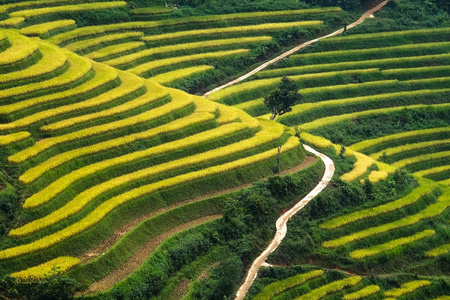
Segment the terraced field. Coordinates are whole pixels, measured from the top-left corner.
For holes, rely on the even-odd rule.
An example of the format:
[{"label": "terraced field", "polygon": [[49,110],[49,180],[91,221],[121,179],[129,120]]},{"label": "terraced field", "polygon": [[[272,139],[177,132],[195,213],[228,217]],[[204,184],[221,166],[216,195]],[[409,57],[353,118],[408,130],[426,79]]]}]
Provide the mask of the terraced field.
[{"label": "terraced field", "polygon": [[[48,279],[49,274],[64,274],[78,283],[78,295],[93,299],[210,299],[201,293],[223,284],[231,298],[252,260],[271,236],[269,229],[247,226],[276,215],[264,199],[268,197],[285,210],[296,198],[317,184],[324,168],[320,160],[306,156],[301,143],[306,143],[334,158],[337,169],[332,185],[290,222],[286,240],[267,262],[293,266],[263,268],[247,299],[447,299],[448,291],[450,176],[449,159],[450,27],[346,35],[324,39],[238,84],[213,93],[204,98],[170,87],[181,87],[201,93],[252,67],[296,43],[326,32],[337,25],[331,21],[345,13],[338,7],[330,7],[178,17],[173,7],[135,7],[134,3],[122,1],[45,0],[16,2],[0,5],[0,189],[0,209],[10,209],[2,200],[10,197],[18,207],[11,217],[12,226],[0,228],[0,275],[9,274],[22,283]],[[296,81],[303,100],[290,111],[271,121],[263,97],[277,86],[283,76]],[[106,13],[124,18],[85,27],[83,17]],[[407,124],[392,131],[363,127],[369,121],[396,123]],[[271,178],[265,183],[255,183],[252,189],[242,189],[257,180],[273,176],[277,166],[293,176]],[[411,115],[428,119],[423,125]]]},{"label": "terraced field", "polygon": [[[300,164],[304,155],[298,139],[287,134],[281,124],[255,119],[240,111],[176,90],[165,88],[156,83],[90,60],[41,40],[30,39],[11,30],[1,30],[7,46],[1,60],[3,85],[1,90],[2,132],[3,158],[10,164],[4,167],[17,175],[26,196],[21,220],[2,242],[0,254],[3,270],[25,280],[43,278],[54,265],[58,265],[61,272],[79,272],[79,277],[91,282],[105,276],[123,263],[149,239],[186,223],[198,225],[220,214],[224,201],[201,197],[207,194],[222,191],[272,174],[272,166],[276,163],[277,147],[282,147],[281,160],[283,169]],[[136,223],[134,231],[113,242],[114,247],[105,249],[103,254],[90,251],[112,236],[123,224],[145,216],[144,221]],[[97,267],[116,255],[122,256],[108,271]],[[148,233],[148,226],[159,228]],[[96,272],[101,272],[95,277],[86,276]]]}]

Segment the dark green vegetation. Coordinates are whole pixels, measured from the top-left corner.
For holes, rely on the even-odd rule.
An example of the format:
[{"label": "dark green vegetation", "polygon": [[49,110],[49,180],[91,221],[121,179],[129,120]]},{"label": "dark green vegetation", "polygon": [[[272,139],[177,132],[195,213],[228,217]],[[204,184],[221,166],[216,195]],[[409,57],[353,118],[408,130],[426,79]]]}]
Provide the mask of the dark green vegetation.
[{"label": "dark green vegetation", "polygon": [[298,103],[301,99],[301,95],[297,93],[298,87],[295,82],[286,77],[283,77],[279,86],[275,89],[270,92],[264,99],[264,103],[268,109],[272,111],[272,115],[270,119],[273,120],[277,115],[281,115],[286,113],[292,111],[292,106]]}]

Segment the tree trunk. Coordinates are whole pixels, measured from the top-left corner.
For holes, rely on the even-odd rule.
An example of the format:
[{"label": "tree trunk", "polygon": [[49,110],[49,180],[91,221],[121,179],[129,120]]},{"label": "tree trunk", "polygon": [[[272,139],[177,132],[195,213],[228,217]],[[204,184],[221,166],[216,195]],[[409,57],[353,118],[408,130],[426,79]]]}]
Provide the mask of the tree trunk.
[{"label": "tree trunk", "polygon": [[270,116],[270,120],[274,120],[277,115],[277,113],[273,113],[271,117]]}]

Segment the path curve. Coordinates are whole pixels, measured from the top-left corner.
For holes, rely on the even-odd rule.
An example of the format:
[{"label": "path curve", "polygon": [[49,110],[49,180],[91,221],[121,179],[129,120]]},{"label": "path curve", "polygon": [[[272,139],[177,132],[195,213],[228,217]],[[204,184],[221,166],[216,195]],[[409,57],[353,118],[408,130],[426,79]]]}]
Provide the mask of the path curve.
[{"label": "path curve", "polygon": [[[320,40],[326,38],[330,37],[335,36],[344,32],[344,28],[341,29],[329,34],[306,42],[294,48],[263,64],[246,74],[236,79],[214,89],[204,94],[203,97],[206,97],[215,92],[235,84],[240,82],[255,74],[263,69],[276,62]],[[347,26],[347,29],[350,29],[360,24],[365,21],[365,19],[373,17],[372,14],[379,10],[386,5],[389,0],[387,0],[382,2],[373,8],[364,13],[357,21]]]},{"label": "path curve", "polygon": [[334,173],[335,167],[333,162],[330,158],[306,145],[304,146],[307,151],[319,156],[325,165],[325,172],[319,184],[307,195],[299,201],[295,206],[278,218],[276,225],[277,230],[275,236],[267,248],[262,253],[259,257],[255,259],[247,274],[247,276],[244,282],[239,289],[236,295],[236,300],[240,300],[244,298],[249,288],[252,284],[257,275],[258,270],[265,262],[267,258],[280,244],[284,238],[287,232],[287,221],[307,204],[327,186],[331,179]]}]

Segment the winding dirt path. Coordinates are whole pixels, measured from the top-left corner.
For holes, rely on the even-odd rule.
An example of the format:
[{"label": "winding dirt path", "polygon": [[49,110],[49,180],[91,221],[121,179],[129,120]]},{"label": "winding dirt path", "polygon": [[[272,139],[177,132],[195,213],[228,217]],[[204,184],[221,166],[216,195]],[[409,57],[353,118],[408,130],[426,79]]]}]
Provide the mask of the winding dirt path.
[{"label": "winding dirt path", "polygon": [[259,257],[255,259],[247,274],[247,276],[244,282],[239,289],[236,295],[236,300],[240,300],[244,298],[249,288],[252,284],[257,275],[259,269],[265,262],[268,256],[277,248],[284,238],[287,232],[287,221],[307,204],[327,186],[333,175],[335,169],[333,161],[325,155],[316,151],[307,145],[304,145],[305,149],[321,158],[325,165],[325,172],[319,184],[307,195],[299,201],[295,206],[278,218],[276,225],[277,230],[275,236],[267,248],[262,253]]},{"label": "winding dirt path", "polygon": [[[206,97],[215,92],[235,84],[240,82],[244,80],[262,70],[270,65],[275,63],[288,56],[322,39],[330,37],[335,36],[344,32],[346,29],[342,28],[329,34],[306,42],[290,50],[267,62],[263,64],[246,74],[236,79],[214,89],[204,94],[203,97]],[[364,13],[357,21],[347,26],[347,30],[352,28],[362,23],[368,18],[373,17],[372,14],[379,10],[386,5],[389,0],[386,0],[381,3],[373,8]]]},{"label": "winding dirt path", "polygon": [[[243,299],[257,275],[259,268],[263,265],[267,265],[266,260],[269,255],[276,249],[286,235],[287,229],[287,221],[296,213],[300,210],[312,199],[318,194],[327,186],[333,175],[335,169],[333,161],[325,155],[318,152],[304,144],[306,150],[320,157],[326,166],[325,172],[322,179],[316,187],[305,197],[298,202],[294,207],[284,214],[277,220],[276,225],[277,231],[274,238],[269,245],[258,258],[256,258],[248,272],[245,280],[239,289],[236,295],[236,300]],[[300,50],[322,39],[338,35],[362,23],[368,18],[372,18],[373,14],[385,6],[389,0],[386,0],[367,11],[355,22],[347,26],[327,35],[311,40],[300,45],[263,64],[244,75],[236,79],[214,89],[204,94],[203,97],[206,97],[215,92],[240,82],[262,70],[270,65],[275,63]]]}]

